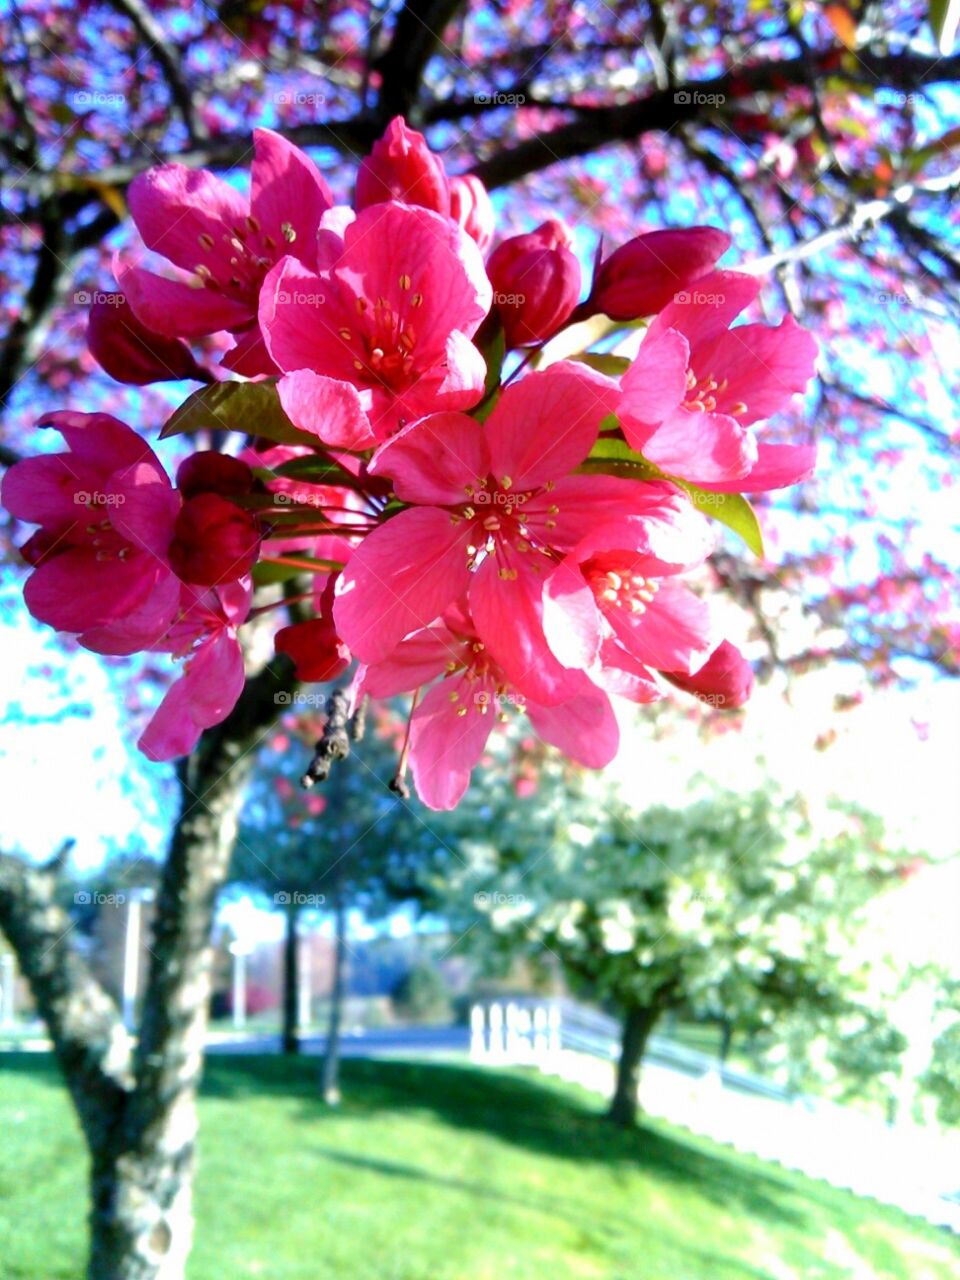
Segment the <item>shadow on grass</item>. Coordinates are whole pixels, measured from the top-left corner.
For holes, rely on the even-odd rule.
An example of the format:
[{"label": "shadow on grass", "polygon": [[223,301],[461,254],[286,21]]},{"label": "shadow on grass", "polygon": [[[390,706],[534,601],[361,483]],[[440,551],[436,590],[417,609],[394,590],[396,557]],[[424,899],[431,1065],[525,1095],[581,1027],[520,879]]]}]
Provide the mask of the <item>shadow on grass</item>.
[{"label": "shadow on grass", "polygon": [[762,1218],[773,1224],[803,1226],[807,1218],[805,1200],[816,1201],[815,1183],[807,1196],[789,1182],[739,1164],[734,1177],[727,1159],[649,1126],[624,1131],[608,1123],[602,1113],[602,1102],[583,1095],[582,1099],[540,1077],[518,1072],[496,1072],[468,1066],[386,1060],[348,1059],[341,1066],[345,1102],[333,1112],[320,1100],[317,1084],[319,1060],[232,1056],[208,1060],[204,1091],[209,1096],[238,1098],[272,1093],[299,1100],[307,1117],[319,1123],[338,1114],[357,1120],[387,1110],[434,1115],[449,1126],[484,1133],[532,1152],[566,1160],[633,1167],[665,1183],[693,1188],[709,1201],[731,1212]]}]

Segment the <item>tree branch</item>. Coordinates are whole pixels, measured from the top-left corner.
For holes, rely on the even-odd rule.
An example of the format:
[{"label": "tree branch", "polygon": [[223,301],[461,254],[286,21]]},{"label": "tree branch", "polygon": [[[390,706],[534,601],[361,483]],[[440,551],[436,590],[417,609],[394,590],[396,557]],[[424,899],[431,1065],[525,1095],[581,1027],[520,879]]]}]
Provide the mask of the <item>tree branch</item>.
[{"label": "tree branch", "polygon": [[82,1123],[92,1143],[102,1141],[104,1133],[121,1119],[132,1080],[130,1042],[115,1005],[68,942],[74,924],[55,902],[56,876],[9,854],[0,854],[0,927],[9,940],[53,1040],[55,1050]]}]

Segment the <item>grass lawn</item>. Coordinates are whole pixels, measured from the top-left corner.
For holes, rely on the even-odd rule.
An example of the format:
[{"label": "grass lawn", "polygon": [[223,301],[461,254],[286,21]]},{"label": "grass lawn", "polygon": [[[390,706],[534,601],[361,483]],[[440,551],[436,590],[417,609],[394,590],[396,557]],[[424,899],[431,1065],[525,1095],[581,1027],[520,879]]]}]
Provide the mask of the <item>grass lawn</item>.
[{"label": "grass lawn", "polygon": [[[599,1117],[597,1098],[532,1075],[455,1066],[362,1061],[344,1063],[345,1103],[332,1113],[316,1097],[317,1059],[223,1057],[209,1062],[202,1106],[201,1168],[197,1189],[198,1232],[188,1280],[585,1280],[955,1280],[960,1274],[960,1248],[954,1238],[890,1211],[656,1123],[632,1134],[615,1132]],[[37,1054],[0,1056],[0,1277],[4,1280],[81,1280],[85,1240],[85,1159],[79,1132],[53,1064]]]}]

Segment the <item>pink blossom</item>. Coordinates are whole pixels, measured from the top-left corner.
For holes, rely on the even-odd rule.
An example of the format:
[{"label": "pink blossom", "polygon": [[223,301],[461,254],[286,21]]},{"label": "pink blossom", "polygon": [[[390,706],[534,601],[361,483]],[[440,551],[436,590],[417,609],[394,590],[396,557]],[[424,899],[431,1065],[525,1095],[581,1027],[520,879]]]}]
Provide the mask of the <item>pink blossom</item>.
[{"label": "pink blossom", "polygon": [[663,674],[677,687],[696,696],[705,702],[720,709],[730,710],[742,706],[750,697],[754,684],[753,669],[740,652],[731,642],[725,640],[717,648],[705,664],[692,674],[674,670],[664,670]]},{"label": "pink blossom", "polygon": [[191,753],[204,730],[223,721],[237,702],[244,685],[243,657],[236,630],[248,616],[253,589],[249,578],[207,590],[182,584],[179,617],[153,649],[168,652],[184,661],[184,673],[174,681],[138,742],[139,748],[153,761],[170,760]]},{"label": "pink blossom", "polygon": [[735,272],[715,272],[700,278],[689,293],[681,294],[654,319],[629,370],[622,377],[623,398],[618,411],[627,442],[665,472],[717,492],[756,492],[797,483],[813,472],[815,447],[758,443],[748,426],[783,409],[792,395],[803,391],[813,373],[817,347],[811,335],[788,316],[776,327],[756,323],[729,327],[734,317],[756,298],[761,284],[754,277]]},{"label": "pink blossom", "polygon": [[542,705],[527,699],[492,658],[462,604],[447,611],[444,620],[409,637],[387,659],[364,669],[359,690],[375,697],[388,697],[435,682],[413,711],[410,728],[410,763],[418,795],[432,809],[453,809],[469,786],[470,774],[482,756],[488,738],[497,721],[510,710],[524,710],[539,736],[582,764],[601,769],[615,756],[620,734],[608,698],[580,672],[567,700],[559,705]]},{"label": "pink blossom", "polygon": [[591,669],[597,661],[612,674],[598,679],[611,690],[645,703],[658,697],[651,670],[697,671],[721,641],[709,605],[675,577],[681,572],[701,564],[714,547],[714,537],[707,521],[681,496],[653,491],[645,512],[618,521],[599,524],[586,535],[547,579],[544,592],[544,630],[551,649],[566,667]]},{"label": "pink blossom", "polygon": [[424,208],[388,203],[365,208],[337,234],[327,223],[321,248],[326,268],[317,273],[292,257],[284,260],[266,277],[261,296],[260,322],[271,358],[286,372],[305,370],[350,383],[370,395],[369,419],[379,440],[404,423],[434,411],[472,407],[482,396],[485,364],[470,340],[490,306],[491,290],[477,246],[456,224]]},{"label": "pink blossom", "polygon": [[109,415],[63,411],[48,415],[38,424],[59,429],[70,451],[20,460],[6,473],[1,496],[6,510],[19,519],[41,525],[22,550],[34,568],[23,593],[32,616],[58,629],[79,634],[81,643],[103,652],[126,652],[132,637],[153,639],[164,631],[176,607],[176,582],[166,556],[180,502],[154,452],[132,429]]},{"label": "pink blossom", "polygon": [[132,217],[147,247],[165,256],[181,273],[172,279],[118,259],[117,277],[138,318],[147,328],[166,337],[192,338],[225,330],[233,334],[237,342],[222,362],[240,373],[251,375],[273,372],[257,328],[259,290],[265,276],[274,263],[291,254],[312,268],[316,265],[317,229],[322,215],[333,203],[328,186],[306,154],[269,129],[256,129],[249,200],[211,172],[174,164],[157,167],[135,178],[128,191]]},{"label": "pink blossom", "polygon": [[449,178],[450,202],[450,215],[476,242],[481,252],[485,252],[492,242],[495,228],[495,213],[487,191],[481,180],[473,174],[467,174]]},{"label": "pink blossom", "polygon": [[87,334],[87,341],[90,352],[106,372],[118,382],[133,385],[143,385],[159,381],[189,379],[207,382],[210,376],[195,360],[187,344],[177,338],[164,337],[143,325],[124,296],[118,293],[106,295],[91,305]]},{"label": "pink blossom", "polygon": [[627,320],[655,314],[663,309],[675,295],[707,272],[730,245],[730,238],[724,231],[710,227],[694,227],[689,229],[653,231],[636,237],[616,250],[599,265],[589,299],[582,311],[583,316],[601,313],[617,320]]},{"label": "pink blossom", "polygon": [[569,230],[559,220],[548,220],[533,232],[510,237],[502,242],[489,258],[487,270],[494,290],[494,298],[509,348],[535,344],[551,336],[570,316],[579,298],[581,278],[579,263],[571,248],[571,240]]},{"label": "pink blossom", "polygon": [[413,424],[379,449],[370,466],[371,474],[391,476],[397,498],[412,505],[369,534],[354,552],[340,580],[335,615],[339,631],[353,652],[364,662],[382,662],[406,634],[429,625],[467,591],[474,624],[491,657],[519,690],[542,703],[561,702],[578,686],[577,674],[565,668],[550,651],[543,634],[543,585],[553,566],[600,522],[643,512],[661,487],[610,476],[570,475],[588,454],[617,395],[616,383],[578,364],[560,362],[544,372],[531,374],[506,389],[484,427],[462,414],[439,414]]},{"label": "pink blossom", "polygon": [[358,169],[354,205],[358,212],[374,204],[393,201],[424,207],[446,216],[450,213],[450,198],[448,182],[443,163],[431,151],[423,135],[407,126],[403,118],[398,116],[391,121],[381,138],[373,145],[370,155],[361,161]]}]

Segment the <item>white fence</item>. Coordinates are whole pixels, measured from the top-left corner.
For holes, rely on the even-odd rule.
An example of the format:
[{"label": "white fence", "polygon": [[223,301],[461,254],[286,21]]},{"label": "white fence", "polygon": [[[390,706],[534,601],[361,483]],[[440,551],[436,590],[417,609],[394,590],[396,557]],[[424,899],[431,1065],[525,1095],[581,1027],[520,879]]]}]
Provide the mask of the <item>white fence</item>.
[{"label": "white fence", "polygon": [[[760,1077],[721,1066],[717,1060],[653,1036],[646,1059],[639,1091],[644,1111],[719,1142],[903,1210],[960,1234],[960,1135],[902,1122],[892,1125],[848,1107],[807,1096],[796,1096]],[[475,1004],[471,1012],[471,1058],[478,1063],[529,1065],[607,1095],[612,1089],[619,1037],[616,1020],[569,1001],[517,1000]]]}]

